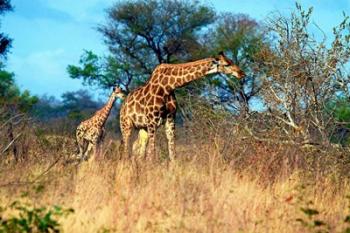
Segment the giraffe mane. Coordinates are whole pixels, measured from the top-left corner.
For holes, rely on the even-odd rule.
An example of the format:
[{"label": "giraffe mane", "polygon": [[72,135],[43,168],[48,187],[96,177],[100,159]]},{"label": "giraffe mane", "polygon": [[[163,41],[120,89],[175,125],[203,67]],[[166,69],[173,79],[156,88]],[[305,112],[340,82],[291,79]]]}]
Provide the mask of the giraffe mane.
[{"label": "giraffe mane", "polygon": [[171,64],[167,63],[163,63],[157,66],[160,67],[184,67],[196,65],[202,63],[206,63],[213,60],[213,58],[207,58],[199,60],[196,61],[183,63]]}]

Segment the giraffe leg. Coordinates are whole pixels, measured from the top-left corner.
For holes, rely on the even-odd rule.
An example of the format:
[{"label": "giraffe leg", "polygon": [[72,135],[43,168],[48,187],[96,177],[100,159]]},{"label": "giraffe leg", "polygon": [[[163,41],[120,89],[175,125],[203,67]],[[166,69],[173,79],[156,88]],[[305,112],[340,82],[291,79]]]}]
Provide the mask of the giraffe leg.
[{"label": "giraffe leg", "polygon": [[155,144],[155,135],[156,127],[154,126],[149,126],[148,128],[147,126],[148,140],[148,144],[146,156],[151,159],[156,157]]},{"label": "giraffe leg", "polygon": [[77,159],[79,159],[83,156],[84,152],[84,139],[78,138],[77,139],[78,149],[79,151],[77,155],[76,156]]},{"label": "giraffe leg", "polygon": [[99,143],[97,144],[96,145],[94,151],[94,159],[99,160],[103,159],[102,156],[102,145],[103,144]]},{"label": "giraffe leg", "polygon": [[132,131],[132,126],[131,122],[127,121],[126,121],[121,124],[122,142],[122,158],[129,158],[129,148],[130,138]]},{"label": "giraffe leg", "polygon": [[95,154],[96,148],[96,144],[92,143],[94,142],[89,142],[88,146],[87,147],[86,151],[83,157],[84,160],[86,161],[90,158],[92,150]]},{"label": "giraffe leg", "polygon": [[74,157],[77,159],[81,159],[83,156],[87,146],[87,144],[84,138],[83,137],[82,132],[79,130],[77,130],[76,137],[77,144],[78,146],[78,150],[79,150],[77,155]]},{"label": "giraffe leg", "polygon": [[145,157],[146,153],[146,149],[148,141],[148,134],[146,130],[144,129],[140,129],[139,134],[138,132],[138,137],[133,146],[133,152],[134,152],[140,156],[143,157]]},{"label": "giraffe leg", "polygon": [[176,100],[174,92],[172,92],[168,97],[166,101],[166,108],[168,112],[166,119],[165,126],[165,130],[168,143],[169,160],[170,159],[171,160],[175,159],[176,156],[175,151],[175,125],[176,105]]},{"label": "giraffe leg", "polygon": [[105,137],[106,133],[105,134],[105,130],[106,129],[102,128],[100,134],[99,132],[99,136],[96,139],[94,143],[96,145],[95,147],[95,151],[94,153],[95,159],[101,159],[102,153],[102,143]]},{"label": "giraffe leg", "polygon": [[174,117],[171,115],[169,115],[166,120],[165,124],[166,138],[167,136],[168,146],[169,158],[170,160],[174,160],[176,155],[175,154],[175,126]]}]

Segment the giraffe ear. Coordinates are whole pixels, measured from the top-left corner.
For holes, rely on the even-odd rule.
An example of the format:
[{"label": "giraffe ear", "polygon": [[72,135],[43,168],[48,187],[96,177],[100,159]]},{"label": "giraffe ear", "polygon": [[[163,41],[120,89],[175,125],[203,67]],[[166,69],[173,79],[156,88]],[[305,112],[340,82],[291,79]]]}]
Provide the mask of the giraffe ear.
[{"label": "giraffe ear", "polygon": [[221,51],[217,54],[219,55],[217,55],[213,58],[218,62],[221,60],[219,59],[223,59],[221,58],[226,56],[224,55],[223,51]]},{"label": "giraffe ear", "polygon": [[116,86],[115,89],[116,92],[122,92],[121,88],[118,86]]},{"label": "giraffe ear", "polygon": [[225,56],[223,51],[220,51],[218,54],[218,55]]}]

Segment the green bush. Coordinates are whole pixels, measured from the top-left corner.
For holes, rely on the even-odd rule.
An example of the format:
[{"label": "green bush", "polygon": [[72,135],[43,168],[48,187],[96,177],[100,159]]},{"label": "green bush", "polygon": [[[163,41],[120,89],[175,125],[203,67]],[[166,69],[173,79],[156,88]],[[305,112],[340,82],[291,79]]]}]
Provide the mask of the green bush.
[{"label": "green bush", "polygon": [[[36,207],[16,201],[4,208],[0,206],[0,233],[26,233],[39,232],[37,233],[46,232],[61,232],[59,220],[61,217],[65,217],[75,211],[72,209],[64,209],[59,206],[54,206],[49,208],[45,207],[36,208]],[[8,211],[14,214],[9,217],[5,217],[4,213]]]}]

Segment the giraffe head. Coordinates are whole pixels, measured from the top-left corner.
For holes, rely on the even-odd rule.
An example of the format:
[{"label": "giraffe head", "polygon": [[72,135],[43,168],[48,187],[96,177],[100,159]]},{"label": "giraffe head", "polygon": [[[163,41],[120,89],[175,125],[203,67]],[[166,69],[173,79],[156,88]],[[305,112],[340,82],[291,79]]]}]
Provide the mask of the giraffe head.
[{"label": "giraffe head", "polygon": [[239,79],[244,77],[245,75],[244,71],[240,69],[240,67],[234,64],[230,59],[225,56],[223,52],[220,52],[218,56],[216,56],[214,62],[217,67],[217,72],[221,73],[228,74],[232,75]]},{"label": "giraffe head", "polygon": [[113,88],[113,93],[112,93],[114,97],[121,98],[119,99],[123,99],[125,98],[125,94],[121,89],[120,87],[116,86]]}]

